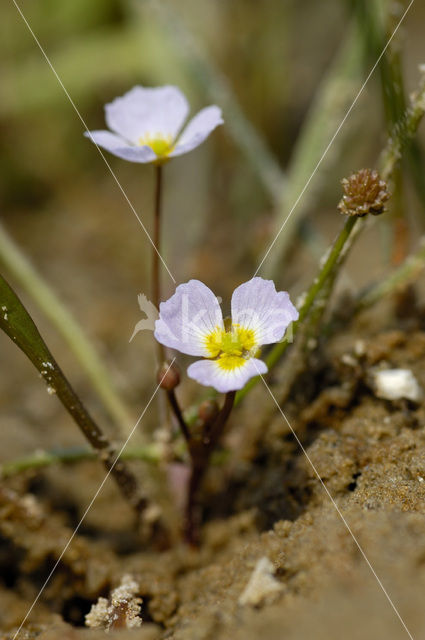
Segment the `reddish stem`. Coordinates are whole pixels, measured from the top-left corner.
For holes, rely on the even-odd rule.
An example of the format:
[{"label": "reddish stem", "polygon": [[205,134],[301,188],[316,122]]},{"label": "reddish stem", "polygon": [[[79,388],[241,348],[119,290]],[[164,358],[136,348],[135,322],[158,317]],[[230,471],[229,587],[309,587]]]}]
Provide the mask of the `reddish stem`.
[{"label": "reddish stem", "polygon": [[220,440],[234,404],[236,392],[233,391],[226,394],[225,400],[222,408],[219,413],[213,421],[204,425],[202,439],[190,442],[189,447],[192,465],[191,474],[189,484],[184,533],[186,542],[193,546],[199,546],[199,536],[201,514],[198,500],[200,488],[203,480],[208,469],[210,457]]}]

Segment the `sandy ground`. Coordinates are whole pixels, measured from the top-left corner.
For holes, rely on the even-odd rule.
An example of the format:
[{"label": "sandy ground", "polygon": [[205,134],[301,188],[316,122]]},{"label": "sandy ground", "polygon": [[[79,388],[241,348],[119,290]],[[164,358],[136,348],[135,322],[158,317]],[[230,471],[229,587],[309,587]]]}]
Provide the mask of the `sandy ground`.
[{"label": "sandy ground", "polygon": [[[409,637],[399,615],[415,639],[425,635],[422,595],[425,584],[425,501],[424,406],[406,401],[390,402],[376,398],[370,386],[371,370],[382,367],[410,368],[421,386],[425,389],[425,338],[418,315],[414,324],[372,334],[366,317],[351,331],[336,336],[315,355],[310,369],[296,385],[285,412],[306,450],[312,464],[301,451],[279,412],[270,412],[266,426],[254,408],[264,390],[258,389],[242,410],[233,416],[227,446],[236,448],[230,462],[212,471],[203,496],[207,506],[203,547],[195,552],[178,545],[167,551],[141,550],[130,514],[110,485],[61,561],[53,577],[30,616],[22,638],[98,638],[106,632],[80,629],[84,616],[99,596],[107,596],[125,574],[131,573],[138,585],[138,596],[143,599],[141,628],[112,633],[109,637],[168,638],[179,640],[269,638],[378,638],[395,639]],[[92,488],[100,481],[102,472],[94,462],[76,466],[52,469],[3,482],[0,495],[2,585],[0,603],[0,619],[4,637],[11,638],[63,547]],[[242,596],[260,559],[267,558],[271,564],[248,597]],[[313,464],[335,502],[331,500],[312,468]]]}]

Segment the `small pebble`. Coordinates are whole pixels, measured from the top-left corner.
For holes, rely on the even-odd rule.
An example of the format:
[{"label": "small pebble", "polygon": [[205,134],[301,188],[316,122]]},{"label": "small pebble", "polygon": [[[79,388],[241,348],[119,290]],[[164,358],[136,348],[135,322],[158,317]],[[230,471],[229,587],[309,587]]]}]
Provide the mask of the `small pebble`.
[{"label": "small pebble", "polygon": [[405,369],[389,369],[385,370],[376,371],[372,372],[374,390],[377,397],[389,400],[398,400],[402,398],[415,402],[419,402],[423,396],[423,392],[411,370]]},{"label": "small pebble", "polygon": [[245,605],[258,606],[264,601],[266,597],[282,591],[283,586],[274,576],[274,566],[268,558],[264,556],[258,560],[253,572],[245,589],[239,598],[239,605]]}]

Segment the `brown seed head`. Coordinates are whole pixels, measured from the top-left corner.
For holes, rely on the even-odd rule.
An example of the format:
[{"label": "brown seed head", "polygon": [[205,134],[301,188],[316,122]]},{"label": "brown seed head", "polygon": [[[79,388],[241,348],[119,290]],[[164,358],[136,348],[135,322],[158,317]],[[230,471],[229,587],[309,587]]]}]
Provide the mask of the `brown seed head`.
[{"label": "brown seed head", "polygon": [[169,363],[165,363],[158,369],[157,376],[157,382],[160,387],[166,391],[170,391],[177,387],[180,382],[180,372],[178,367],[174,364],[170,367]]},{"label": "brown seed head", "polygon": [[346,215],[362,217],[369,213],[376,215],[383,213],[385,210],[385,203],[390,196],[386,182],[381,180],[377,170],[366,169],[362,169],[341,181],[343,187],[344,195],[338,205],[339,211]]}]

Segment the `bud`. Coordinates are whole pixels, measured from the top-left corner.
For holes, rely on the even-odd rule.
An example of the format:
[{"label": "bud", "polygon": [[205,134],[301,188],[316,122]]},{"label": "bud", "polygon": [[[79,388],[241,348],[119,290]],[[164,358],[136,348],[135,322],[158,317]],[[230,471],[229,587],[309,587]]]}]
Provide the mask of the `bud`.
[{"label": "bud", "polygon": [[339,212],[346,215],[362,217],[370,213],[377,216],[385,211],[385,203],[390,196],[386,182],[381,180],[377,170],[366,169],[362,169],[341,181],[343,187],[344,195],[338,205]]},{"label": "bud", "polygon": [[157,376],[157,384],[163,389],[167,391],[171,391],[179,385],[180,381],[180,373],[178,368],[174,363],[171,367],[168,363],[164,362],[162,366],[158,369]]},{"label": "bud", "polygon": [[201,403],[198,409],[198,415],[201,420],[204,424],[209,422],[215,419],[219,411],[219,407],[217,402],[213,399],[209,399]]}]

